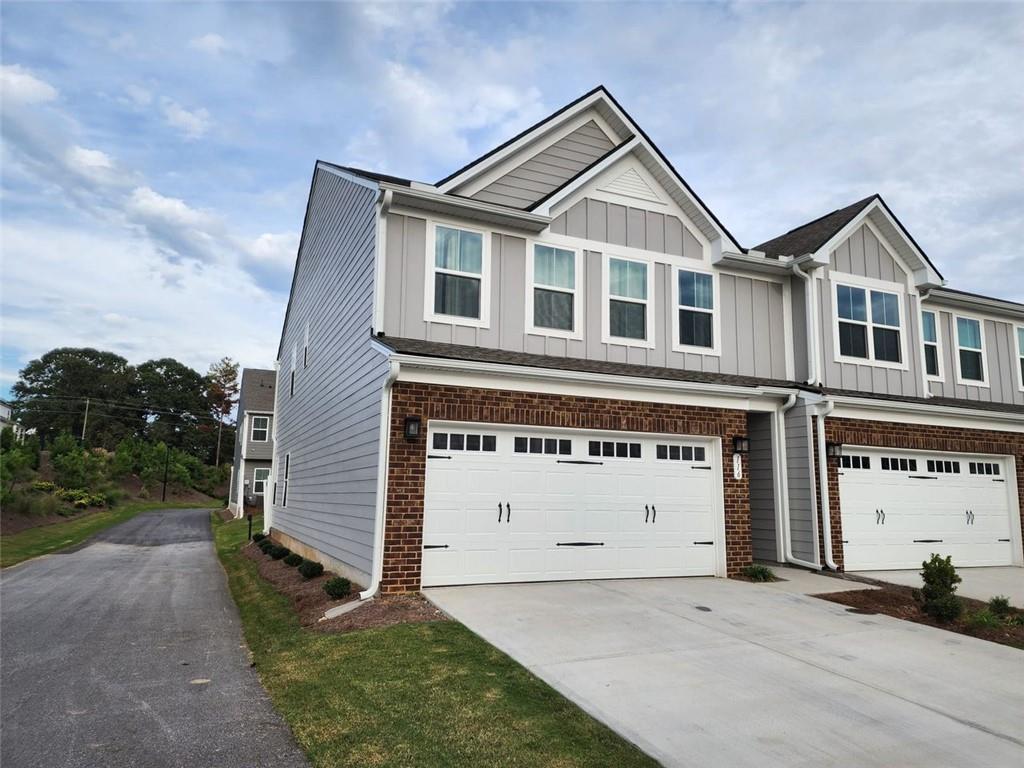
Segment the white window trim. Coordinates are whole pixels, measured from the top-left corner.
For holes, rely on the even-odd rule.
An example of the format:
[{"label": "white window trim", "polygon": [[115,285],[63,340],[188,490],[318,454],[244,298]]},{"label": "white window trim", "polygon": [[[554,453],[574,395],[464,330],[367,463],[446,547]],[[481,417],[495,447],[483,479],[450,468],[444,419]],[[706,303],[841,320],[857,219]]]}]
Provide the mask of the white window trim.
[{"label": "white window trim", "polygon": [[[721,307],[719,275],[713,270],[688,266],[673,266],[670,272],[672,283],[672,350],[676,352],[716,356],[721,356]],[[680,303],[679,284],[678,276],[681,271],[707,274],[712,277],[713,293],[713,309],[709,311],[700,308],[690,307],[685,307]],[[684,345],[679,342],[679,313],[680,309],[685,309],[712,314],[713,347],[707,347]]]},{"label": "white window trim", "polygon": [[[956,383],[963,386],[973,386],[989,388],[990,384],[988,365],[988,355],[985,334],[985,320],[979,317],[956,312],[952,317],[953,346],[955,351],[954,370]],[[978,351],[978,349],[961,347],[959,338],[958,321],[961,318],[978,322],[981,342],[982,368],[983,379],[981,381],[962,378],[960,355],[961,348],[970,351]]]},{"label": "white window trim", "polygon": [[[583,306],[586,292],[580,288],[583,281],[583,262],[582,249],[538,240],[527,240],[525,320],[527,334],[574,340],[583,340]],[[543,246],[572,251],[574,255],[574,289],[570,290],[553,286],[537,285],[534,280],[535,260],[535,246]],[[547,290],[573,294],[573,331],[567,331],[536,326],[534,312],[534,290],[538,287]]]},{"label": "white window trim", "polygon": [[[832,312],[833,354],[833,362],[899,370],[909,370],[907,350],[907,339],[910,325],[907,320],[906,305],[906,291],[902,283],[882,281],[841,273],[841,278],[830,276]],[[863,290],[867,293],[866,300],[867,321],[845,320],[841,321],[865,326],[867,330],[867,349],[869,357],[865,358],[846,356],[840,353],[838,302],[838,289],[841,286],[851,287]],[[876,326],[893,330],[893,326],[886,326],[874,323],[872,319],[870,294],[872,290],[893,294],[897,297],[900,322],[900,363],[876,360],[874,356],[873,334],[872,329]]]},{"label": "white window trim", "polygon": [[[602,343],[651,349],[655,348],[655,320],[654,307],[655,303],[654,284],[654,276],[655,264],[649,260],[622,256],[615,253],[606,251],[602,256],[602,308]],[[646,265],[647,285],[646,312],[646,326],[647,338],[643,340],[614,336],[610,332],[610,303],[611,297],[609,288],[610,266],[611,259],[640,263]],[[640,300],[624,298],[623,300],[640,304]]]},{"label": "white window trim", "polygon": [[1012,325],[1012,330],[1014,334],[1017,352],[1016,365],[1016,374],[1018,382],[1018,389],[1024,393],[1024,372],[1021,368],[1021,361],[1024,360],[1024,340],[1022,340],[1021,334],[1024,333],[1024,325]]},{"label": "white window trim", "polygon": [[[268,468],[254,468],[253,473],[253,495],[265,495],[267,484],[268,484],[271,470]],[[264,477],[261,481],[257,476],[258,473],[265,473]],[[256,487],[261,485],[258,491]]]},{"label": "white window trim", "polygon": [[[427,227],[425,263],[426,267],[424,285],[424,321],[486,329],[490,327],[490,280],[491,266],[490,262],[491,236],[490,232],[459,223],[442,220],[428,220]],[[480,318],[472,318],[434,313],[435,289],[435,272],[439,271],[435,264],[436,229],[438,226],[479,234],[482,238],[481,271],[480,275],[452,270],[442,269],[441,273],[467,277],[480,280]]]},{"label": "white window trim", "polygon": [[[252,442],[257,443],[264,443],[269,442],[270,436],[270,417],[266,415],[254,415],[250,417],[249,430],[249,437]],[[256,438],[254,434],[257,429],[256,423],[258,419],[266,419],[266,425],[263,429],[266,433],[267,437],[261,440]]]},{"label": "white window trim", "polygon": [[[945,382],[942,335],[942,320],[940,311],[935,309],[921,309],[921,338],[922,370],[927,381],[941,382]],[[928,374],[925,353],[924,355],[925,346],[933,343],[936,347],[938,369],[938,373],[935,375]],[[936,342],[927,342],[924,337],[924,326],[923,317],[925,313],[929,313],[933,315],[935,319]]]}]

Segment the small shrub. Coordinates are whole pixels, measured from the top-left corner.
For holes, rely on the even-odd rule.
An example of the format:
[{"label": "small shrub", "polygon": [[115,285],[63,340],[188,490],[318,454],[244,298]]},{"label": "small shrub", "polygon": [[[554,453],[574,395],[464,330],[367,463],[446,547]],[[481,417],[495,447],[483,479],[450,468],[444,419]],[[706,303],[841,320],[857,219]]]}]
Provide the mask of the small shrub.
[{"label": "small shrub", "polygon": [[331,599],[340,599],[349,595],[352,587],[350,580],[342,577],[334,577],[324,582],[324,590]]},{"label": "small shrub", "polygon": [[923,561],[921,575],[924,583],[921,591],[922,611],[940,621],[950,621],[958,617],[962,611],[962,605],[955,594],[958,585],[962,580],[951,561],[951,556],[942,557],[934,553],[929,561]]},{"label": "small shrub", "polygon": [[292,552],[284,558],[284,563],[289,566],[295,567],[301,564],[303,560],[302,556],[296,553]]},{"label": "small shrub", "polygon": [[31,490],[40,493],[53,493],[58,489],[55,483],[48,481],[36,480],[31,485]]},{"label": "small shrub", "polygon": [[743,568],[741,572],[744,576],[755,582],[773,582],[778,579],[770,568],[764,565],[754,564]]},{"label": "small shrub", "polygon": [[988,607],[989,611],[997,616],[1003,617],[1010,613],[1010,607],[1009,599],[1005,596],[999,595],[991,598],[988,603]]},{"label": "small shrub", "polygon": [[961,601],[955,594],[948,594],[923,603],[922,610],[940,622],[949,622],[954,620],[961,615],[963,608]]},{"label": "small shrub", "polygon": [[262,540],[256,545],[265,553],[268,553],[270,549],[276,546],[276,545],[270,538],[266,538]]},{"label": "small shrub", "polygon": [[268,551],[273,560],[281,560],[288,556],[291,552],[288,548],[280,545],[278,545]]},{"label": "small shrub", "polygon": [[253,542],[258,543],[267,538],[266,534],[262,532],[258,532],[254,534],[252,538]]},{"label": "small shrub", "polygon": [[299,573],[307,580],[317,577],[323,574],[324,569],[323,565],[317,562],[309,560],[304,560],[298,567]]},{"label": "small shrub", "polygon": [[1001,617],[993,612],[989,608],[984,608],[968,616],[967,621],[967,625],[973,629],[993,629],[1001,627],[1003,623]]}]

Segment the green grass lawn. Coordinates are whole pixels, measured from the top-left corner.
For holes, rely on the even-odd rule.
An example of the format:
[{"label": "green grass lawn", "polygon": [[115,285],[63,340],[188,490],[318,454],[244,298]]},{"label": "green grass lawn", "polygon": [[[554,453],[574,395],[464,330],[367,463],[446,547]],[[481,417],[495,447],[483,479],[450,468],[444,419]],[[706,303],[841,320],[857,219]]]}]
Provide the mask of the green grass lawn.
[{"label": "green grass lawn", "polygon": [[288,602],[257,574],[255,564],[238,551],[246,536],[246,520],[223,522],[214,517],[215,542],[243,621],[245,636],[264,685],[314,766],[487,766],[543,766],[565,768],[572,766],[656,766],[655,762],[579,709],[525,669],[456,622],[410,624],[333,635],[302,630]]},{"label": "green grass lawn", "polygon": [[0,536],[0,567],[7,567],[31,558],[61,550],[78,544],[100,531],[127,520],[144,511],[165,508],[209,507],[210,505],[152,502],[141,502],[123,505],[75,519],[29,529],[6,536]]}]

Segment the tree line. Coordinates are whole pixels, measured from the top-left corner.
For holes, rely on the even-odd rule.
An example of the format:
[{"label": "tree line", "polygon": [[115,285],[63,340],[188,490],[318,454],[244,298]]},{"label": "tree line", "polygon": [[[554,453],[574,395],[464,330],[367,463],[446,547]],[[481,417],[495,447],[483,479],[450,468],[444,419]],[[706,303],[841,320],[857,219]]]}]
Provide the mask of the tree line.
[{"label": "tree line", "polygon": [[239,391],[239,365],[227,357],[210,365],[205,375],[172,358],[153,359],[134,366],[115,353],[89,348],[61,348],[52,350],[30,362],[19,372],[19,379],[12,388],[15,418],[25,429],[34,429],[44,448],[66,432],[87,447],[113,451],[126,440],[140,440],[151,444],[162,443],[192,456],[206,464],[218,465],[231,460],[234,441],[234,423],[230,420]]}]

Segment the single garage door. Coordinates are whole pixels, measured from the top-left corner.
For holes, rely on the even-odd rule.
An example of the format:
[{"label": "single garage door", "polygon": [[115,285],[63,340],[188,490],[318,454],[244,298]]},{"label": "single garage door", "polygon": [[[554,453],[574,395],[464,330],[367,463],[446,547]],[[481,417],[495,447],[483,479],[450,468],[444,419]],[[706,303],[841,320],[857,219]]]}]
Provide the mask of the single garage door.
[{"label": "single garage door", "polygon": [[1011,507],[1008,476],[1013,457],[884,450],[844,446],[839,469],[839,477],[845,569],[850,570],[917,568],[934,553],[951,556],[956,566],[1000,566],[1012,564]]},{"label": "single garage door", "polygon": [[704,575],[724,575],[724,527],[720,497],[722,485],[715,440],[677,436],[655,437],[631,434],[431,423],[428,433],[423,540],[422,586],[584,579]]}]

